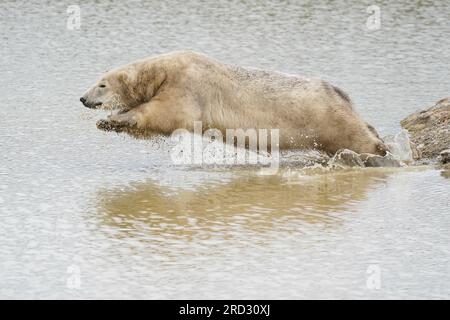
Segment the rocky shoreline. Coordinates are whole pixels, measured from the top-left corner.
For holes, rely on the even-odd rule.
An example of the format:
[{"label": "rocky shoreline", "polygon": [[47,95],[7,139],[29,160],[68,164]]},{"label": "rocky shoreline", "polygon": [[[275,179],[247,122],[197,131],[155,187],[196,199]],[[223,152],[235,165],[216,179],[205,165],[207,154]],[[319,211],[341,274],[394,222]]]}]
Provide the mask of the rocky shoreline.
[{"label": "rocky shoreline", "polygon": [[414,143],[420,153],[422,159],[429,159],[431,160],[439,157],[442,151],[450,148],[450,97],[439,101],[433,106],[421,111],[412,114],[404,119],[400,122],[401,126],[408,131],[412,143]]},{"label": "rocky shoreline", "polygon": [[450,169],[450,98],[445,98],[440,100],[434,105],[424,110],[411,114],[400,122],[403,131],[393,136],[388,136],[383,139],[392,153],[383,157],[371,154],[359,154],[347,149],[338,150],[334,156],[327,163],[329,167],[399,167],[407,165],[431,165],[435,164],[441,168]]},{"label": "rocky shoreline", "polygon": [[450,98],[445,98],[440,100],[434,105],[424,110],[412,114],[404,119],[400,122],[401,126],[409,132],[411,142],[415,145],[419,153],[418,160],[423,163],[439,163],[447,167],[449,166],[450,158]]}]

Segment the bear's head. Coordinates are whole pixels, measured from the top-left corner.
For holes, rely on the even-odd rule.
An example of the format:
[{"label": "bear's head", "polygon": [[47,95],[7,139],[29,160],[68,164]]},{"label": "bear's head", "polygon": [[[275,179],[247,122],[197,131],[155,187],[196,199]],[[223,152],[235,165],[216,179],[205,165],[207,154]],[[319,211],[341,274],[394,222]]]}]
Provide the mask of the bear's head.
[{"label": "bear's head", "polygon": [[93,109],[115,110],[126,111],[131,109],[139,104],[136,96],[136,92],[134,92],[133,79],[134,72],[129,68],[123,68],[114,70],[108,72],[104,75],[90,88],[86,92],[80,99],[84,106]]}]

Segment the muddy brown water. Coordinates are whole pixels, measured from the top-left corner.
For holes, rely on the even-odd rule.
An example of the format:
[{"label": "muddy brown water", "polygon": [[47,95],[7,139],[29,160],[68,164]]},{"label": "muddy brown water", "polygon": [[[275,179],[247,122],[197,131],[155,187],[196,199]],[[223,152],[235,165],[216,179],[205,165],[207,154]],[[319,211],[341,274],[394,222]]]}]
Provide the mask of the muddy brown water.
[{"label": "muddy brown water", "polygon": [[142,57],[188,47],[227,62],[323,78],[346,90],[355,102],[357,110],[384,135],[397,133],[401,118],[449,95],[448,63],[450,56],[449,1],[377,1],[381,9],[381,29],[373,31],[366,29],[367,8],[372,2],[285,2],[264,4],[257,1],[234,1],[224,4],[213,1],[130,1],[126,3],[91,1],[81,3],[81,29],[66,29],[69,2],[2,1],[0,5],[0,220],[0,298],[445,298],[450,298],[450,256],[449,173],[428,167],[391,169],[367,169],[317,172],[293,166],[284,167],[274,176],[260,176],[257,169],[225,167],[207,168],[173,165],[165,139],[141,140],[97,130],[94,122],[105,114],[84,109],[78,99],[103,71]]}]

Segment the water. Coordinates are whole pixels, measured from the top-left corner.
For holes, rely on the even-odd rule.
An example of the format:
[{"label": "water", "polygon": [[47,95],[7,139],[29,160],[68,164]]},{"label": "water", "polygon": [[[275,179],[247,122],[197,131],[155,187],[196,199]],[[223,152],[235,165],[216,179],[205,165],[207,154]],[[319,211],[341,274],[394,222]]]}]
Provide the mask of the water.
[{"label": "water", "polygon": [[225,4],[208,1],[130,1],[123,4],[100,0],[81,4],[81,30],[67,30],[67,7],[74,2],[1,1],[0,5],[0,150],[0,298],[449,298],[450,174],[431,168],[372,169],[325,172],[283,167],[277,176],[261,176],[252,168],[203,168],[173,165],[165,139],[141,140],[97,130],[94,122],[105,114],[84,109],[78,99],[102,72],[142,57],[188,47],[226,62],[321,77],[348,91],[361,114],[385,136],[400,131],[398,123],[405,116],[449,95],[448,63],[450,56],[449,17],[450,7],[448,1],[378,1],[382,13],[381,30],[369,31],[366,27],[368,1],[262,3],[255,1],[235,1]]}]

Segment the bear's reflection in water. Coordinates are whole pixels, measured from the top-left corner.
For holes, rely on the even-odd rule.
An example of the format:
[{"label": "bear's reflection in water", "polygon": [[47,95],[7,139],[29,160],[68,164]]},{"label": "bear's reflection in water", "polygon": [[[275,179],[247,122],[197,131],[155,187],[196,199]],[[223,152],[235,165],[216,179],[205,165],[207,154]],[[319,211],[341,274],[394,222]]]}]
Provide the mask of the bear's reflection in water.
[{"label": "bear's reflection in water", "polygon": [[238,230],[256,233],[302,231],[302,226],[311,225],[327,228],[339,225],[352,214],[353,204],[364,199],[367,192],[371,189],[382,187],[390,171],[373,169],[367,170],[309,175],[297,175],[287,170],[275,176],[259,176],[253,175],[241,176],[226,184],[208,185],[191,190],[163,187],[154,182],[139,183],[128,187],[101,191],[98,195],[98,209],[107,225],[119,231],[115,236],[130,236],[137,234],[163,241],[166,237],[192,239],[197,237],[204,238],[216,237],[229,238]]}]

